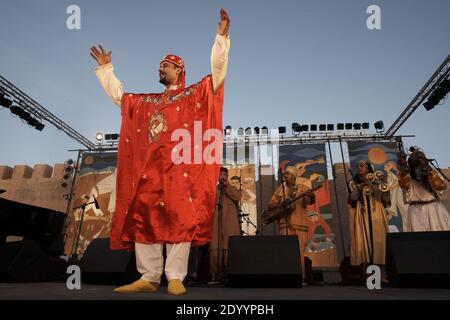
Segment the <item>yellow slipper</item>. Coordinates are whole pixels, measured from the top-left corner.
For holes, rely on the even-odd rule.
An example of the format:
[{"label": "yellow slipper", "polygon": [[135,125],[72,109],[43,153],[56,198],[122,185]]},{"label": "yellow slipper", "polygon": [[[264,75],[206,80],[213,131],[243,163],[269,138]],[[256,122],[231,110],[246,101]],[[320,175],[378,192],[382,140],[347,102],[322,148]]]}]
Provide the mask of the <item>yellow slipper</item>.
[{"label": "yellow slipper", "polygon": [[119,287],[115,289],[114,288],[114,292],[124,293],[137,292],[156,292],[159,288],[159,284],[155,283],[151,283],[147,281],[140,279],[131,284]]},{"label": "yellow slipper", "polygon": [[185,287],[184,286],[182,281],[178,279],[174,279],[169,281],[167,290],[168,294],[175,295],[181,295],[186,294],[187,291]]}]

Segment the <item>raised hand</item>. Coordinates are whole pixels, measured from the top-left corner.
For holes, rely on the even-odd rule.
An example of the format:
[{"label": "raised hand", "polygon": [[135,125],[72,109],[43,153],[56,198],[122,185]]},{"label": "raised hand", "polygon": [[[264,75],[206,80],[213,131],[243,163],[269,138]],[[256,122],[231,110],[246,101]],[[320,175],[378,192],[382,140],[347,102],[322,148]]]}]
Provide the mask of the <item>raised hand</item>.
[{"label": "raised hand", "polygon": [[108,54],[100,44],[97,49],[97,47],[93,46],[91,49],[91,50],[90,54],[92,58],[96,60],[99,66],[101,66],[107,64],[111,62],[111,57],[112,51],[109,51]]},{"label": "raised hand", "polygon": [[226,11],[222,8],[221,7],[220,14],[220,21],[218,24],[217,29],[217,33],[223,36],[227,36],[230,24],[230,20],[228,15]]}]

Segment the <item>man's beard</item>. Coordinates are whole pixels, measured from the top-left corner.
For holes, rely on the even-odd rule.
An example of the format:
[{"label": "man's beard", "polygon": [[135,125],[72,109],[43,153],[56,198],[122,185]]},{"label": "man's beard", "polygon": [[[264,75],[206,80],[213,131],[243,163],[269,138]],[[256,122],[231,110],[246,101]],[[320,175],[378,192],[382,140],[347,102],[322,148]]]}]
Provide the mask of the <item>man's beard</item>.
[{"label": "man's beard", "polygon": [[168,84],[167,79],[165,74],[161,75],[160,76],[159,82],[164,85],[166,86]]}]

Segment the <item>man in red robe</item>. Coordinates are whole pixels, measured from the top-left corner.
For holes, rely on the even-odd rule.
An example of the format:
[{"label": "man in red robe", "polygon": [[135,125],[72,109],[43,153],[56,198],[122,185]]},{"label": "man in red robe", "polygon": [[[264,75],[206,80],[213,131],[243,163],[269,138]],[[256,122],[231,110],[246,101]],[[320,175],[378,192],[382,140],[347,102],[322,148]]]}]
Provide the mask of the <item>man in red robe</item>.
[{"label": "man in red robe", "polygon": [[[223,85],[226,74],[230,41],[228,36],[229,18],[225,10],[221,9],[217,33],[211,56],[212,74],[190,87],[185,87],[185,64],[179,56],[168,54],[161,60],[159,71],[160,81],[165,87],[165,92],[156,94],[137,94],[123,93],[123,85],[114,75],[111,60],[111,51],[107,53],[101,46],[91,48],[91,56],[100,64],[95,73],[106,92],[121,109],[122,119],[118,157],[116,207],[111,235],[111,249],[135,249],[138,270],[142,275],[141,279],[131,284],[115,289],[116,292],[154,292],[158,290],[163,269],[168,280],[168,293],[177,295],[186,293],[183,281],[187,274],[190,246],[204,245],[211,240],[215,198],[222,144],[222,110],[224,90]],[[163,247],[166,246],[167,258],[164,269]]]}]

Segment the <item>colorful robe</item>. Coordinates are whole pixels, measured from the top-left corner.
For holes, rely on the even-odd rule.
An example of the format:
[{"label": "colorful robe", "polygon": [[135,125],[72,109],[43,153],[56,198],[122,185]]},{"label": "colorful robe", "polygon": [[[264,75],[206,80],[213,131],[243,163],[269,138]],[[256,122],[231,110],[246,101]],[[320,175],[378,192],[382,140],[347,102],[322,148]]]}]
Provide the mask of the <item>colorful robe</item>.
[{"label": "colorful robe", "polygon": [[[219,174],[219,161],[213,164],[204,163],[203,153],[207,153],[212,144],[219,147],[215,149],[217,159],[221,160],[222,144],[221,136],[222,130],[222,112],[224,89],[223,82],[214,94],[211,75],[189,87],[158,94],[123,94],[121,103],[122,109],[122,123],[118,156],[116,209],[111,234],[111,249],[132,249],[135,242],[144,243],[174,243],[191,242],[194,247],[210,242],[214,211],[214,203],[216,196],[216,186]],[[190,141],[173,139],[172,134],[177,134],[177,129],[187,130],[191,137]],[[191,153],[191,163],[176,164],[173,160],[174,155],[186,156],[185,152]],[[205,133],[210,129],[216,129],[216,141]],[[180,150],[180,141],[188,145],[188,149]],[[195,136],[193,128],[198,128]]]}]

